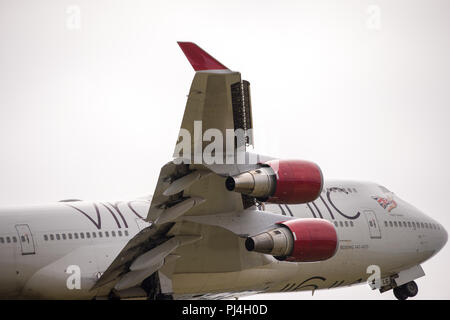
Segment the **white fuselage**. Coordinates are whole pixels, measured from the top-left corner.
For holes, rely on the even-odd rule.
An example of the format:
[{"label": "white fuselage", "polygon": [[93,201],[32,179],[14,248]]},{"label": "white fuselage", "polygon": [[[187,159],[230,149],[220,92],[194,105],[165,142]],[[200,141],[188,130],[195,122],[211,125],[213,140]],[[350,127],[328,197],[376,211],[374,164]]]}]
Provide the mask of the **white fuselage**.
[{"label": "white fuselage", "polygon": [[[195,256],[185,269],[176,267],[172,279],[174,295],[178,298],[207,297],[224,297],[231,295],[264,292],[286,292],[341,287],[365,282],[368,276],[367,267],[373,265],[379,267],[383,275],[389,275],[420,264],[438,252],[447,242],[447,232],[439,223],[376,184],[355,182],[334,181],[326,183],[320,197],[311,203],[299,205],[284,205],[266,204],[263,210],[280,214],[280,222],[284,216],[301,218],[310,217],[327,219],[335,224],[339,240],[339,248],[334,257],[325,261],[309,263],[296,263],[279,261],[270,256],[246,251],[242,239],[218,227],[210,227],[206,232],[216,233],[225,232],[223,237],[236,237],[238,253],[235,263],[226,260],[224,272],[209,272],[207,267],[211,260],[225,259],[227,254],[219,253],[214,257],[206,255]],[[50,205],[19,207],[4,207],[0,209],[0,298],[26,298],[87,299],[96,297],[98,292],[90,289],[131,238],[148,225],[145,221],[150,203],[147,199],[116,202],[61,202]],[[213,247],[221,246],[218,237],[211,237],[203,246]],[[79,270],[81,282],[79,286],[72,280]]]}]

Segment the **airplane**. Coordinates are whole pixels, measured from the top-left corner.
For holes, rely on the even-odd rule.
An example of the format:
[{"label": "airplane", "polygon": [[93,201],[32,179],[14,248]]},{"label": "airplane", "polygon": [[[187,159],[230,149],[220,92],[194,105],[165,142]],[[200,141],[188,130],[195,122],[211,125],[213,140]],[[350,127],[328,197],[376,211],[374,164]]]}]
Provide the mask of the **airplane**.
[{"label": "airplane", "polygon": [[51,204],[28,206],[7,206],[0,209],[0,299],[119,299],[142,298],[153,300],[192,299],[224,299],[256,294],[332,289],[367,283],[372,290],[392,291],[397,299],[402,300],[418,295],[418,288],[415,280],[425,275],[421,264],[438,253],[447,242],[448,235],[443,226],[380,184],[360,181],[324,180],[320,167],[313,162],[296,159],[279,159],[249,152],[254,145],[249,82],[241,79],[240,73],[229,69],[194,43],[177,42],[195,71],[172,160],[162,167],[153,196],[126,200],[93,202],[70,199]]}]

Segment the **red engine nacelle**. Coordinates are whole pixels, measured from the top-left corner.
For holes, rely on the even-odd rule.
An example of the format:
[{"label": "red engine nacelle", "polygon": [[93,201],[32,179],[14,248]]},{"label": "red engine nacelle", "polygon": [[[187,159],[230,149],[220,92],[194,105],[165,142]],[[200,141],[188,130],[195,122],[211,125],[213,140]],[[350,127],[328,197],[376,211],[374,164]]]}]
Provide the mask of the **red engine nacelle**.
[{"label": "red engine nacelle", "polygon": [[314,163],[301,160],[272,160],[262,164],[258,169],[245,172],[233,177],[228,177],[226,181],[226,186],[228,190],[238,192],[252,196],[262,201],[283,204],[299,204],[313,201],[320,195],[323,185],[323,177],[320,168]]},{"label": "red engine nacelle", "polygon": [[248,237],[245,243],[247,250],[270,254],[280,260],[284,260],[294,262],[312,262],[325,260],[331,258],[336,253],[338,246],[338,239],[336,230],[333,224],[326,220],[304,218],[306,219],[296,219],[278,223],[279,227],[252,237]]},{"label": "red engine nacelle", "polygon": [[329,259],[336,253],[338,246],[338,239],[336,230],[333,224],[327,220],[317,219],[296,219],[281,223],[280,225],[288,228],[292,233],[294,242],[292,251],[286,260],[291,261],[319,261]]},{"label": "red engine nacelle", "polygon": [[321,170],[315,163],[301,160],[274,160],[266,162],[273,170],[276,175],[276,185],[275,192],[269,197],[268,202],[283,204],[297,204],[310,202],[315,200],[321,193],[323,185],[323,178]]}]

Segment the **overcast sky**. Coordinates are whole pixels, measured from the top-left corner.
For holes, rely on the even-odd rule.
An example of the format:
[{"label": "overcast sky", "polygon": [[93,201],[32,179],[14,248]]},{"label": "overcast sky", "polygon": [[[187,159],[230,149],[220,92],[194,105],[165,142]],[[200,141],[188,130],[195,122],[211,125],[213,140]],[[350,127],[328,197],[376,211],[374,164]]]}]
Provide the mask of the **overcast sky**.
[{"label": "overcast sky", "polygon": [[[450,184],[449,122],[450,110],[450,1],[399,1],[234,1],[130,1],[0,0],[0,205],[46,203],[68,198],[91,200],[115,200],[132,198],[152,193],[161,166],[170,160],[182,118],[187,95],[194,72],[175,41],[194,41],[229,68],[240,72],[251,84],[256,151],[282,158],[310,159],[320,165],[325,177],[374,181],[380,183],[440,222],[450,231],[448,203]],[[448,244],[437,256],[423,265],[426,276],[418,281],[420,299],[450,299],[450,277],[446,274],[450,260]],[[382,295],[363,286],[315,292],[313,299],[392,299],[391,291]],[[311,299],[311,292],[274,295],[270,298],[295,299]]]}]

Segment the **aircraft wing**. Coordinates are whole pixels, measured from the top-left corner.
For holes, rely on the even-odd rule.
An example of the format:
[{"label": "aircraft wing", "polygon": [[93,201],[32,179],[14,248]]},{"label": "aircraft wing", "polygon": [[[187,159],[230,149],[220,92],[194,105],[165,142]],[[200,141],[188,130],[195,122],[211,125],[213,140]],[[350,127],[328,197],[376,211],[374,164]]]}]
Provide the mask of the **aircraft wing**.
[{"label": "aircraft wing", "polygon": [[[109,290],[113,288],[117,291],[125,290],[139,285],[157,271],[165,269],[168,278],[173,271],[167,271],[170,265],[184,266],[186,270],[195,270],[191,259],[199,253],[208,254],[210,240],[205,240],[214,230],[202,227],[201,217],[240,212],[249,208],[255,208],[255,200],[239,193],[228,191],[225,186],[226,177],[255,168],[259,162],[268,160],[247,152],[247,148],[253,144],[253,132],[249,88],[249,82],[241,80],[240,73],[230,70],[195,44],[188,42],[178,42],[179,45],[196,72],[190,89],[177,143],[174,151],[173,160],[162,167],[146,220],[152,224],[136,235],[124,248],[100,278],[93,289]],[[197,251],[184,249],[196,243]],[[236,239],[229,239],[230,245],[235,246]],[[214,270],[214,266],[210,265],[207,269]]]}]

